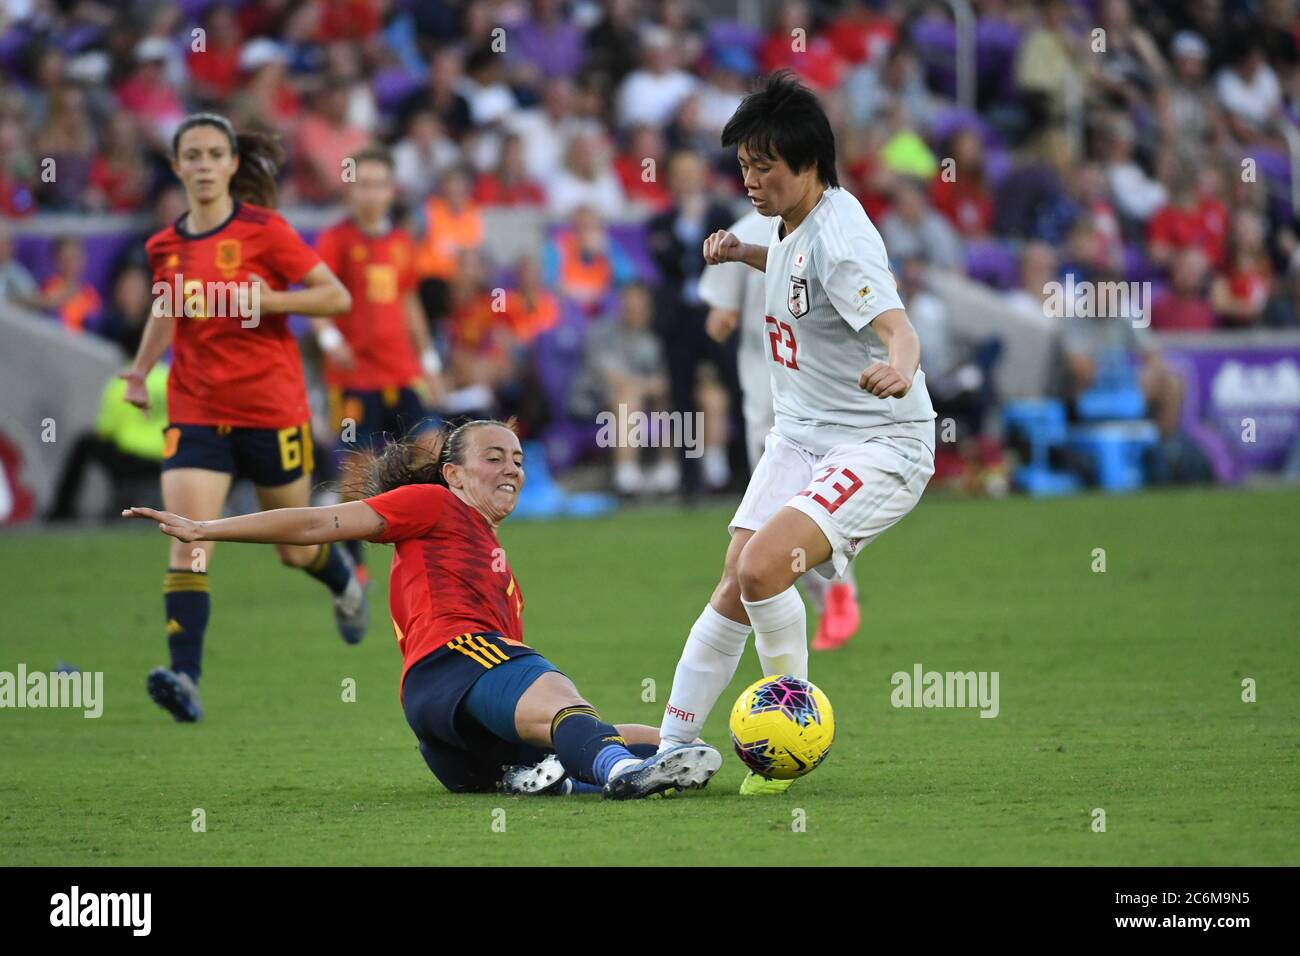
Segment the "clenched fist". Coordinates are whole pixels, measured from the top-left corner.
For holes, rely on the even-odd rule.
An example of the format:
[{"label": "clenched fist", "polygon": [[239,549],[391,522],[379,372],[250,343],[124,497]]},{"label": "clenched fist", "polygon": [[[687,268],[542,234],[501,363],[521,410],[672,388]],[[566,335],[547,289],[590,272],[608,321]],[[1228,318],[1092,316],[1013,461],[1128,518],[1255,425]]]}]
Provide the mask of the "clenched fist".
[{"label": "clenched fist", "polygon": [[901,398],[906,395],[913,382],[888,363],[878,362],[862,372],[859,381],[859,387],[880,398]]},{"label": "clenched fist", "polygon": [[741,260],[744,245],[736,236],[725,230],[719,230],[708,237],[705,241],[703,247],[703,253],[706,264],[712,265]]}]

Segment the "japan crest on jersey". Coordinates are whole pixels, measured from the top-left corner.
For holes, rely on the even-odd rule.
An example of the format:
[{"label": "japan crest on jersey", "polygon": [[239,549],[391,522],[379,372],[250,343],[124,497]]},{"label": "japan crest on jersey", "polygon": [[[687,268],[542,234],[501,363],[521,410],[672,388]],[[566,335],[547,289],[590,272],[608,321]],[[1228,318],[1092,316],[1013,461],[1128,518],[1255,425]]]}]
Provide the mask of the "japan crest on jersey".
[{"label": "japan crest on jersey", "polygon": [[792,316],[797,319],[806,314],[809,308],[807,280],[801,277],[791,275],[788,296],[788,307]]}]

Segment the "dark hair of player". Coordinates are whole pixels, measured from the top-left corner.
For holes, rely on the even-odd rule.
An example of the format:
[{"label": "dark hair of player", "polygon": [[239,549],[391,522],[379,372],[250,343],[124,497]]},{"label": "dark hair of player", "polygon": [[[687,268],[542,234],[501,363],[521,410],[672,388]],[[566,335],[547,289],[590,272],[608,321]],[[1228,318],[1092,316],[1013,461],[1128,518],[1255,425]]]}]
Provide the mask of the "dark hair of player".
[{"label": "dark hair of player", "polygon": [[389,150],[381,144],[372,143],[357,151],[352,158],[357,167],[366,162],[375,162],[380,163],[387,167],[390,173],[395,171],[395,162]]},{"label": "dark hair of player", "polygon": [[816,96],[788,70],[779,70],[767,77],[762,86],[747,95],[723,129],[720,141],[724,147],[744,145],[750,155],[783,160],[795,174],[815,164],[819,179],[829,187],[838,187],[834,136],[830,123]]},{"label": "dark hair of player", "polygon": [[390,442],[381,454],[368,463],[357,482],[358,487],[347,487],[344,492],[360,498],[370,497],[410,484],[430,484],[447,485],[442,473],[442,466],[447,463],[463,465],[471,431],[486,426],[498,426],[514,431],[514,419],[505,422],[493,419],[470,420],[449,431],[445,427]]},{"label": "dark hair of player", "polygon": [[230,182],[230,194],[234,199],[266,207],[275,208],[277,192],[276,178],[284,159],[284,154],[277,137],[273,134],[248,131],[237,133],[228,119],[217,113],[196,113],[189,116],[180,124],[172,139],[172,157],[177,158],[181,138],[186,131],[198,126],[212,126],[222,131],[227,137],[233,154],[240,157],[240,164]]}]

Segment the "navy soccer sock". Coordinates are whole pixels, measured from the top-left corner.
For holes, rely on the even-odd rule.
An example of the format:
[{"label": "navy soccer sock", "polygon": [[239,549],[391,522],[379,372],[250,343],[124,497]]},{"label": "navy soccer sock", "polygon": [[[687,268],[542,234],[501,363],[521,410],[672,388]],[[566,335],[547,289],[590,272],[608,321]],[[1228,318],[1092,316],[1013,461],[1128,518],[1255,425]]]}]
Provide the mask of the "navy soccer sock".
[{"label": "navy soccer sock", "polygon": [[206,572],[170,569],[166,572],[163,592],[167,635],[171,661],[171,668],[174,672],[187,674],[197,683],[200,675],[203,641],[210,614],[210,601],[209,584]]},{"label": "navy soccer sock", "polygon": [[353,567],[342,550],[330,543],[320,544],[320,552],[314,561],[305,568],[308,574],[325,584],[334,595],[342,594],[353,574]]},{"label": "navy soccer sock", "polygon": [[[572,795],[599,793],[603,790],[602,786],[585,782],[570,776],[567,782],[568,786],[564,793]],[[657,746],[653,744],[628,744],[627,748],[636,758],[645,759],[657,754]]]},{"label": "navy soccer sock", "polygon": [[566,707],[556,714],[551,725],[552,745],[566,771],[576,780],[591,784],[602,785],[607,782],[612,766],[625,759],[639,760],[628,748],[625,740],[613,726],[601,720],[595,710],[589,706]]}]

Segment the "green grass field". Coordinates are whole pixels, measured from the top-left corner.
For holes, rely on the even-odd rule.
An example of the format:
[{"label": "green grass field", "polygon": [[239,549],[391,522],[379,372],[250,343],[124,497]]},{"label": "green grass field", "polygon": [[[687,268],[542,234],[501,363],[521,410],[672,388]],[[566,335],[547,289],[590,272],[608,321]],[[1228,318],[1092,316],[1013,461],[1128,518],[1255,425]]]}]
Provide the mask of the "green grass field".
[{"label": "green grass field", "polygon": [[[68,710],[0,710],[0,864],[879,864],[1300,865],[1300,494],[1199,491],[1045,502],[928,500],[856,562],[864,599],[864,626],[848,648],[812,659],[811,675],[836,705],[837,739],[827,763],[781,798],[742,798],[735,792],[744,771],[726,743],[726,711],[743,686],[760,676],[752,647],[706,730],[727,751],[723,768],[706,790],[676,800],[615,804],[595,798],[560,799],[449,795],[427,772],[397,702],[400,662],[385,612],[387,548],[372,548],[375,612],[367,641],[349,648],[336,637],[324,589],[303,574],[282,569],[267,546],[221,545],[211,567],[214,600],[204,673],[205,723],[177,726],[144,695],[144,673],[167,659],[160,621],[164,539],[150,528],[0,536],[0,670],[51,670],[60,658],[105,675],[105,712],[97,721]],[[568,673],[609,720],[658,723],[684,636],[717,578],[729,508],[694,512],[638,511],[599,521],[506,525],[501,536],[526,594],[526,637]],[[974,710],[894,709],[889,676],[918,662],[928,669],[1000,672],[1000,716],[982,720]],[[1242,679],[1257,681],[1257,703],[1242,702]],[[344,678],[356,679],[357,702],[342,702]],[[1093,808],[1106,811],[1106,833],[1092,832]],[[1106,573],[1091,571],[1095,548],[1105,548]],[[206,833],[190,828],[195,808],[206,813]],[[647,677],[656,681],[657,702],[642,700]],[[792,830],[796,810],[804,811],[806,831]]]}]

